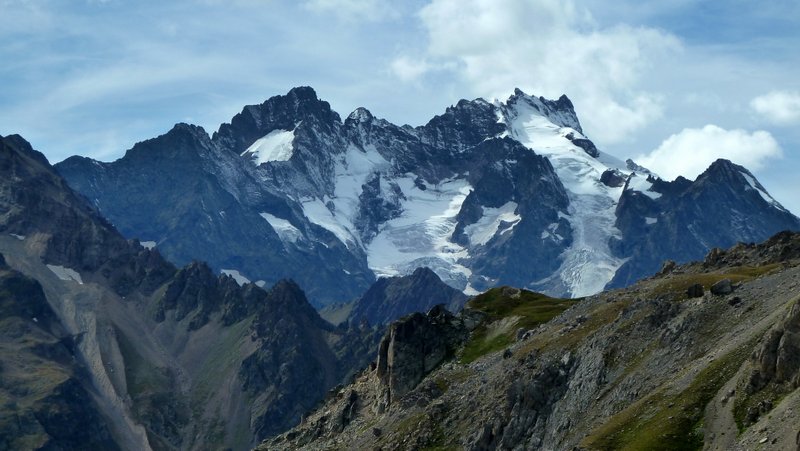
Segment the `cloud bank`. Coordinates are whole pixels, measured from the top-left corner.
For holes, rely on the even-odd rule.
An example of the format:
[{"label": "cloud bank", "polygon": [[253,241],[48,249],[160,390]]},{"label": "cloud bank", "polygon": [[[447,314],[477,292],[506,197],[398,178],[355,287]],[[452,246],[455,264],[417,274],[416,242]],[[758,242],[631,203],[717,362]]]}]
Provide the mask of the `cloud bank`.
[{"label": "cloud bank", "polygon": [[434,0],[419,11],[419,16],[428,35],[427,48],[415,55],[404,54],[393,61],[390,66],[401,80],[408,81],[426,74],[426,69],[438,66],[430,62],[450,63],[453,73],[463,78],[475,95],[490,98],[505,98],[515,86],[533,94],[556,98],[565,93],[572,98],[589,135],[602,145],[629,139],[631,133],[661,117],[664,108],[660,96],[643,88],[643,80],[655,60],[680,50],[681,44],[674,35],[652,28],[621,25],[603,28],[596,25],[590,13],[572,1],[546,0]]},{"label": "cloud bank", "polygon": [[768,160],[782,157],[782,149],[770,133],[765,131],[756,131],[752,133],[739,129],[727,130],[715,125],[707,125],[699,129],[688,128],[667,138],[658,148],[648,154],[637,156],[636,162],[655,172],[667,180],[673,180],[679,175],[693,180],[706,169],[711,163],[720,158],[727,159],[755,171],[765,166]]},{"label": "cloud bank", "polygon": [[788,125],[800,123],[800,93],[787,91],[772,91],[764,95],[759,96],[753,99],[750,104],[753,110],[770,122],[779,125]]}]

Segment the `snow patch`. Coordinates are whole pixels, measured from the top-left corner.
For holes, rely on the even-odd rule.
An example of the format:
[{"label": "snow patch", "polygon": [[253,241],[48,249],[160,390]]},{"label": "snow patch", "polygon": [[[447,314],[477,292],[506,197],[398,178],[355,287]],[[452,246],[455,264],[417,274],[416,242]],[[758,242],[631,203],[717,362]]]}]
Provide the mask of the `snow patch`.
[{"label": "snow patch", "polygon": [[515,213],[518,206],[517,203],[510,201],[498,208],[482,207],[483,215],[476,223],[466,226],[464,230],[468,237],[471,244],[476,245],[484,245],[490,241],[497,233],[500,226],[503,222],[511,224],[500,231],[501,235],[511,231],[517,223],[521,220],[521,216]]},{"label": "snow patch", "polygon": [[482,293],[482,292],[477,290],[468,283],[466,287],[463,291],[464,294],[468,296],[476,296]]},{"label": "snow patch", "polygon": [[647,177],[641,176],[634,173],[629,177],[628,186],[629,189],[640,192],[654,200],[660,198],[663,194],[651,191],[652,186],[651,182],[647,180]]},{"label": "snow patch", "polygon": [[760,186],[753,176],[745,172],[740,172],[743,177],[744,177],[748,184],[747,189],[752,189],[758,192],[758,193],[766,202],[775,207],[781,210],[786,211],[784,207],[773,198],[764,190]]},{"label": "snow patch", "polygon": [[154,241],[144,241],[140,242],[140,245],[145,248],[151,250],[155,248],[157,243]]},{"label": "snow patch", "polygon": [[649,225],[655,224],[659,221],[658,220],[657,218],[649,217],[645,217],[646,224]]},{"label": "snow patch", "polygon": [[26,236],[25,235],[21,235],[12,233],[9,235],[21,241],[25,240],[26,238]]},{"label": "snow patch", "polygon": [[548,225],[544,231],[540,235],[541,240],[551,239],[557,242],[563,241],[565,239],[561,235],[556,232],[560,224],[557,221],[556,223],[552,223]]},{"label": "snow patch", "polygon": [[74,281],[79,284],[83,284],[80,274],[75,270],[58,265],[48,265],[47,266],[60,280],[65,281]]},{"label": "snow patch", "polygon": [[241,286],[246,285],[244,284],[250,283],[250,280],[241,274],[239,271],[231,269],[222,269],[220,273],[227,275],[231,277]]},{"label": "snow patch", "polygon": [[294,130],[290,131],[286,130],[274,130],[258,140],[257,140],[240,155],[243,156],[250,156],[257,166],[272,161],[287,161],[293,156],[293,150]]},{"label": "snow patch", "polygon": [[358,242],[355,236],[349,229],[342,225],[343,220],[347,220],[346,215],[335,216],[334,212],[330,210],[322,200],[315,198],[302,201],[302,207],[304,214],[309,221],[329,231],[335,235],[335,237],[349,248]]},{"label": "snow patch", "polygon": [[264,288],[266,284],[266,281],[262,280],[259,280],[255,282],[255,285],[259,287],[260,288]]},{"label": "snow patch", "polygon": [[275,216],[269,213],[264,212],[259,215],[264,218],[270,225],[278,235],[281,240],[285,242],[295,242],[302,237],[302,233],[287,220]]}]

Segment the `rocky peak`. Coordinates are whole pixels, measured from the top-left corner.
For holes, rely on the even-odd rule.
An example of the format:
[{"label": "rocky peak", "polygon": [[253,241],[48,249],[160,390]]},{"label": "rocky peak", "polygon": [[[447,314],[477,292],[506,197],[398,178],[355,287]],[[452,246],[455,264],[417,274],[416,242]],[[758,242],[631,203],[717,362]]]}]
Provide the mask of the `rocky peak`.
[{"label": "rocky peak", "polygon": [[350,114],[347,118],[344,124],[351,124],[368,123],[372,121],[374,117],[370,111],[363,107],[359,107]]},{"label": "rocky peak", "polygon": [[423,142],[430,144],[435,147],[457,152],[461,152],[478,144],[488,137],[495,136],[505,131],[505,126],[498,122],[495,106],[482,99],[477,99],[473,101],[462,100],[454,106],[448,107],[444,114],[436,116],[420,129]]},{"label": "rocky peak", "polygon": [[282,279],[275,284],[268,292],[268,298],[270,302],[280,305],[286,308],[299,309],[303,310],[311,316],[317,317],[316,313],[306,297],[305,293],[297,283],[290,279]]},{"label": "rocky peak", "polygon": [[698,178],[698,180],[709,179],[716,181],[739,182],[744,181],[742,174],[744,173],[751,175],[745,168],[734,163],[726,159],[716,159]]},{"label": "rocky peak", "polygon": [[222,124],[211,139],[239,155],[258,139],[275,130],[293,130],[301,123],[310,122],[312,126],[316,127],[325,133],[331,133],[342,123],[339,115],[331,109],[330,104],[317,98],[315,91],[309,87],[299,87],[291,89],[286,95],[272,97],[259,105],[250,105],[245,107],[242,112],[234,116],[230,123]]},{"label": "rocky peak", "polygon": [[652,174],[652,172],[648,169],[638,164],[631,159],[628,159],[624,162],[626,163],[626,167],[628,170],[640,173],[648,174]]},{"label": "rocky peak", "polygon": [[695,184],[699,188],[708,188],[722,196],[726,196],[732,200],[738,199],[738,203],[748,199],[751,203],[760,204],[765,203],[774,208],[787,213],[786,209],[770,196],[766,190],[749,170],[726,159],[718,159],[704,172],[696,179]]},{"label": "rocky peak", "polygon": [[516,87],[514,92],[505,103],[506,107],[513,111],[518,109],[522,105],[526,105],[534,109],[553,123],[560,126],[571,128],[582,134],[584,133],[576,114],[572,103],[566,95],[562,95],[558,100],[554,101],[541,97],[537,97],[529,95]]},{"label": "rocky peak", "polygon": [[386,324],[412,312],[427,311],[437,305],[442,304],[453,313],[459,310],[468,299],[463,293],[447,285],[430,269],[426,267],[420,267],[408,276],[385,278],[381,278],[372,285],[366,293],[357,300],[350,315],[351,321],[358,322],[365,320],[372,325]]},{"label": "rocky peak", "polygon": [[[135,144],[126,154],[124,158],[129,165],[138,162],[158,161],[171,160],[184,165],[193,166],[199,165],[201,161],[201,153],[213,146],[207,133],[202,127],[184,123],[178,123],[166,133],[154,138]],[[66,159],[65,163],[70,162]]]},{"label": "rocky peak", "polygon": [[25,154],[29,157],[35,160],[42,165],[49,166],[49,163],[45,156],[40,152],[34,150],[30,143],[21,136],[17,134],[13,134],[5,137],[0,136],[0,146],[10,146],[9,149],[13,147],[17,151]]}]

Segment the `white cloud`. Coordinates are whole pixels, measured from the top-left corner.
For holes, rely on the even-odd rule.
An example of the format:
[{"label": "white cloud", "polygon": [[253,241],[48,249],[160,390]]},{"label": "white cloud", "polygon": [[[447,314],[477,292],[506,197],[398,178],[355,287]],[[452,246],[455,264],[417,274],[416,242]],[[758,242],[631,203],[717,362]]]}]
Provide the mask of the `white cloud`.
[{"label": "white cloud", "polygon": [[418,60],[404,56],[400,56],[391,61],[390,68],[391,72],[401,80],[407,82],[416,80],[431,69],[430,64],[422,60]]},{"label": "white cloud", "polygon": [[[537,95],[555,98],[565,93],[573,100],[588,134],[602,145],[628,140],[631,133],[662,116],[662,99],[658,96],[639,87],[653,61],[682,47],[673,35],[650,28],[622,26],[599,28],[588,11],[577,6],[572,0],[434,0],[419,12],[429,37],[426,51],[418,57],[419,65],[415,66],[404,56],[403,66],[419,69],[413,75],[420,76],[422,68],[430,68],[444,62],[456,65],[455,72],[463,77],[475,95],[491,98],[504,98],[516,87]],[[402,79],[400,71],[394,71]]]},{"label": "white cloud", "polygon": [[721,157],[754,170],[764,167],[766,160],[782,157],[782,151],[778,143],[769,132],[763,131],[748,132],[740,129],[727,130],[715,125],[707,125],[701,129],[688,128],[667,138],[658,148],[646,155],[641,155],[635,158],[636,162],[650,169],[666,179],[671,180],[680,175],[693,180],[712,163]]},{"label": "white cloud", "polygon": [[343,19],[350,20],[355,20],[362,19],[372,21],[376,21],[395,16],[397,12],[388,0],[306,0],[305,7],[317,13],[331,13],[336,15]]},{"label": "white cloud", "polygon": [[759,114],[771,122],[780,125],[788,125],[800,122],[800,93],[796,92],[782,91],[772,91],[764,95],[754,98],[750,103],[751,107]]}]

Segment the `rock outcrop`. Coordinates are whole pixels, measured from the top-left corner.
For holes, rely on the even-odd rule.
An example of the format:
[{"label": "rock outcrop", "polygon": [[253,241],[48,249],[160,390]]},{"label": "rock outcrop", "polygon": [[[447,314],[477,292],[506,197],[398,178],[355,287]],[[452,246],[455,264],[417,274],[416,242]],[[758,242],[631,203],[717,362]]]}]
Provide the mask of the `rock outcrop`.
[{"label": "rock outcrop", "polygon": [[751,392],[756,392],[770,383],[785,384],[792,388],[800,388],[800,300],[794,304],[783,322],[775,328],[768,332],[760,348],[754,356],[756,367],[751,376],[748,388]]},{"label": "rock outcrop", "polygon": [[383,411],[388,405],[413,389],[432,371],[446,359],[452,357],[455,351],[466,339],[468,330],[460,319],[441,306],[436,306],[426,314],[414,313],[391,324],[379,345],[376,374],[379,381],[383,399],[378,408]]}]

